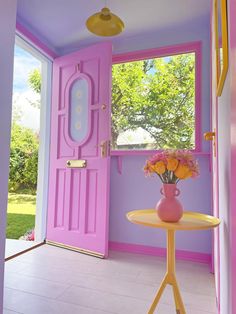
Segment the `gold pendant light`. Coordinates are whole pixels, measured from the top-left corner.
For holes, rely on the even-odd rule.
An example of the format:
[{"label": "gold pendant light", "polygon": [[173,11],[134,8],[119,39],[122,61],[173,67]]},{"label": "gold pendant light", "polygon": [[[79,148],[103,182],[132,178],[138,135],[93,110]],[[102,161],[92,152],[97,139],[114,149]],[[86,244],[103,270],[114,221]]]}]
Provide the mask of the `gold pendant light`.
[{"label": "gold pendant light", "polygon": [[114,36],[119,34],[123,31],[124,27],[125,27],[123,22],[119,17],[112,13],[111,12],[109,8],[105,7],[100,10],[102,11],[96,13],[88,18],[86,22],[86,25],[89,31],[96,35],[101,36]]}]

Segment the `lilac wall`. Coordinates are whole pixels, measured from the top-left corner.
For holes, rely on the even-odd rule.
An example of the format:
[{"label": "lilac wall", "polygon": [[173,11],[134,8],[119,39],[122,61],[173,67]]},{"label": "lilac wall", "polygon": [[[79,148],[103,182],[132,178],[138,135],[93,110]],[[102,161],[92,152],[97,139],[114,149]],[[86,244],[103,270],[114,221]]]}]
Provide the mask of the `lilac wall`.
[{"label": "lilac wall", "polygon": [[[141,226],[133,225],[126,220],[125,215],[130,210],[146,208],[153,208],[160,197],[160,183],[158,179],[145,179],[142,169],[146,159],[146,156],[126,156],[122,157],[122,175],[117,172],[117,156],[112,158],[111,180],[110,225],[110,241],[127,243],[140,244],[150,246],[165,247],[165,233],[162,231]],[[182,25],[181,29],[169,30],[167,29],[157,34],[150,34],[144,37],[136,37],[122,40],[114,45],[114,53],[120,53],[135,50],[140,50],[202,40],[202,55],[203,59],[202,70],[202,133],[209,131],[210,125],[210,67],[210,36],[209,19],[205,19],[197,23],[192,22],[190,25]],[[201,176],[197,179],[180,183],[181,193],[180,198],[187,210],[211,213],[211,174],[209,170],[209,156],[197,156],[200,164]],[[194,232],[190,231],[187,236],[185,231],[177,233],[177,249],[206,253],[211,253],[211,235],[210,231],[202,231]],[[209,151],[209,143],[202,142],[202,149],[205,153]]]},{"label": "lilac wall", "polygon": [[0,54],[0,124],[0,143],[1,153],[0,174],[1,172],[0,181],[1,186],[0,191],[0,313],[2,313],[4,266],[5,244],[5,235],[6,213],[7,206],[8,186],[9,149],[10,137],[11,111],[12,90],[13,82],[12,83],[13,76],[13,65],[14,49],[15,33],[16,11],[16,0],[6,1],[0,0],[0,41],[1,45]]},{"label": "lilac wall", "polygon": [[[142,169],[145,162],[145,156],[136,157],[132,156],[128,156],[123,159],[122,175],[116,171],[117,165],[116,158],[112,158],[111,192],[110,233],[110,241],[130,243],[162,247],[165,247],[165,233],[160,230],[134,225],[128,222],[125,216],[126,212],[136,209],[153,208],[160,197],[159,191],[161,186],[160,181],[156,178],[145,178]],[[197,179],[179,183],[181,194],[179,198],[186,209],[193,211],[199,211],[205,213],[210,213],[210,186],[209,163],[207,157],[199,158],[202,175]],[[200,232],[192,231],[187,235],[182,232],[177,233],[177,249],[208,253],[211,251],[211,242],[209,239],[209,231]]]}]

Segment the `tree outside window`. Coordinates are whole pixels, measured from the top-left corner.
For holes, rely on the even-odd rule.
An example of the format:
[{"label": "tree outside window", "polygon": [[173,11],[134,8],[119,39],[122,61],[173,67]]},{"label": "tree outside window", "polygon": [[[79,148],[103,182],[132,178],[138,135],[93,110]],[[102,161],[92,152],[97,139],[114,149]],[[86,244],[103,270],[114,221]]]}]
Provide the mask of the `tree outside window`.
[{"label": "tree outside window", "polygon": [[162,149],[170,148],[189,149],[195,149],[195,53],[186,53],[177,55],[118,64],[114,64],[112,70],[112,148],[115,150]]}]

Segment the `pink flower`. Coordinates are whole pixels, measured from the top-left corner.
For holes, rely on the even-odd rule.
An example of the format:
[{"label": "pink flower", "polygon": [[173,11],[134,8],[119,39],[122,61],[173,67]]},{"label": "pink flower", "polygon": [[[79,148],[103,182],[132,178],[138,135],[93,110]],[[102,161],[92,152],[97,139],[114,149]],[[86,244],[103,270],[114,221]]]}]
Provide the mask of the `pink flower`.
[{"label": "pink flower", "polygon": [[35,234],[34,229],[30,231],[32,232],[28,234],[27,239],[29,241],[34,241],[35,237]]}]

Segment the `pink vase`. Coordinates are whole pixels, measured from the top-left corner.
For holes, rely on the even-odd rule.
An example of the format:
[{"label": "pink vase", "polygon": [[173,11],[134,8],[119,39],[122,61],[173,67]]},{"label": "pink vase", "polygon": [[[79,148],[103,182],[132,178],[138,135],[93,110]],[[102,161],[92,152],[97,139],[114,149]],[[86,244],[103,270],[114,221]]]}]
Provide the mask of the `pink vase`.
[{"label": "pink vase", "polygon": [[156,206],[157,213],[160,219],[165,222],[178,222],[181,218],[183,214],[183,208],[181,204],[177,198],[176,198],[180,193],[179,189],[177,187],[176,189],[176,184],[163,184],[163,186],[160,191],[161,193],[164,197],[160,199]]}]

